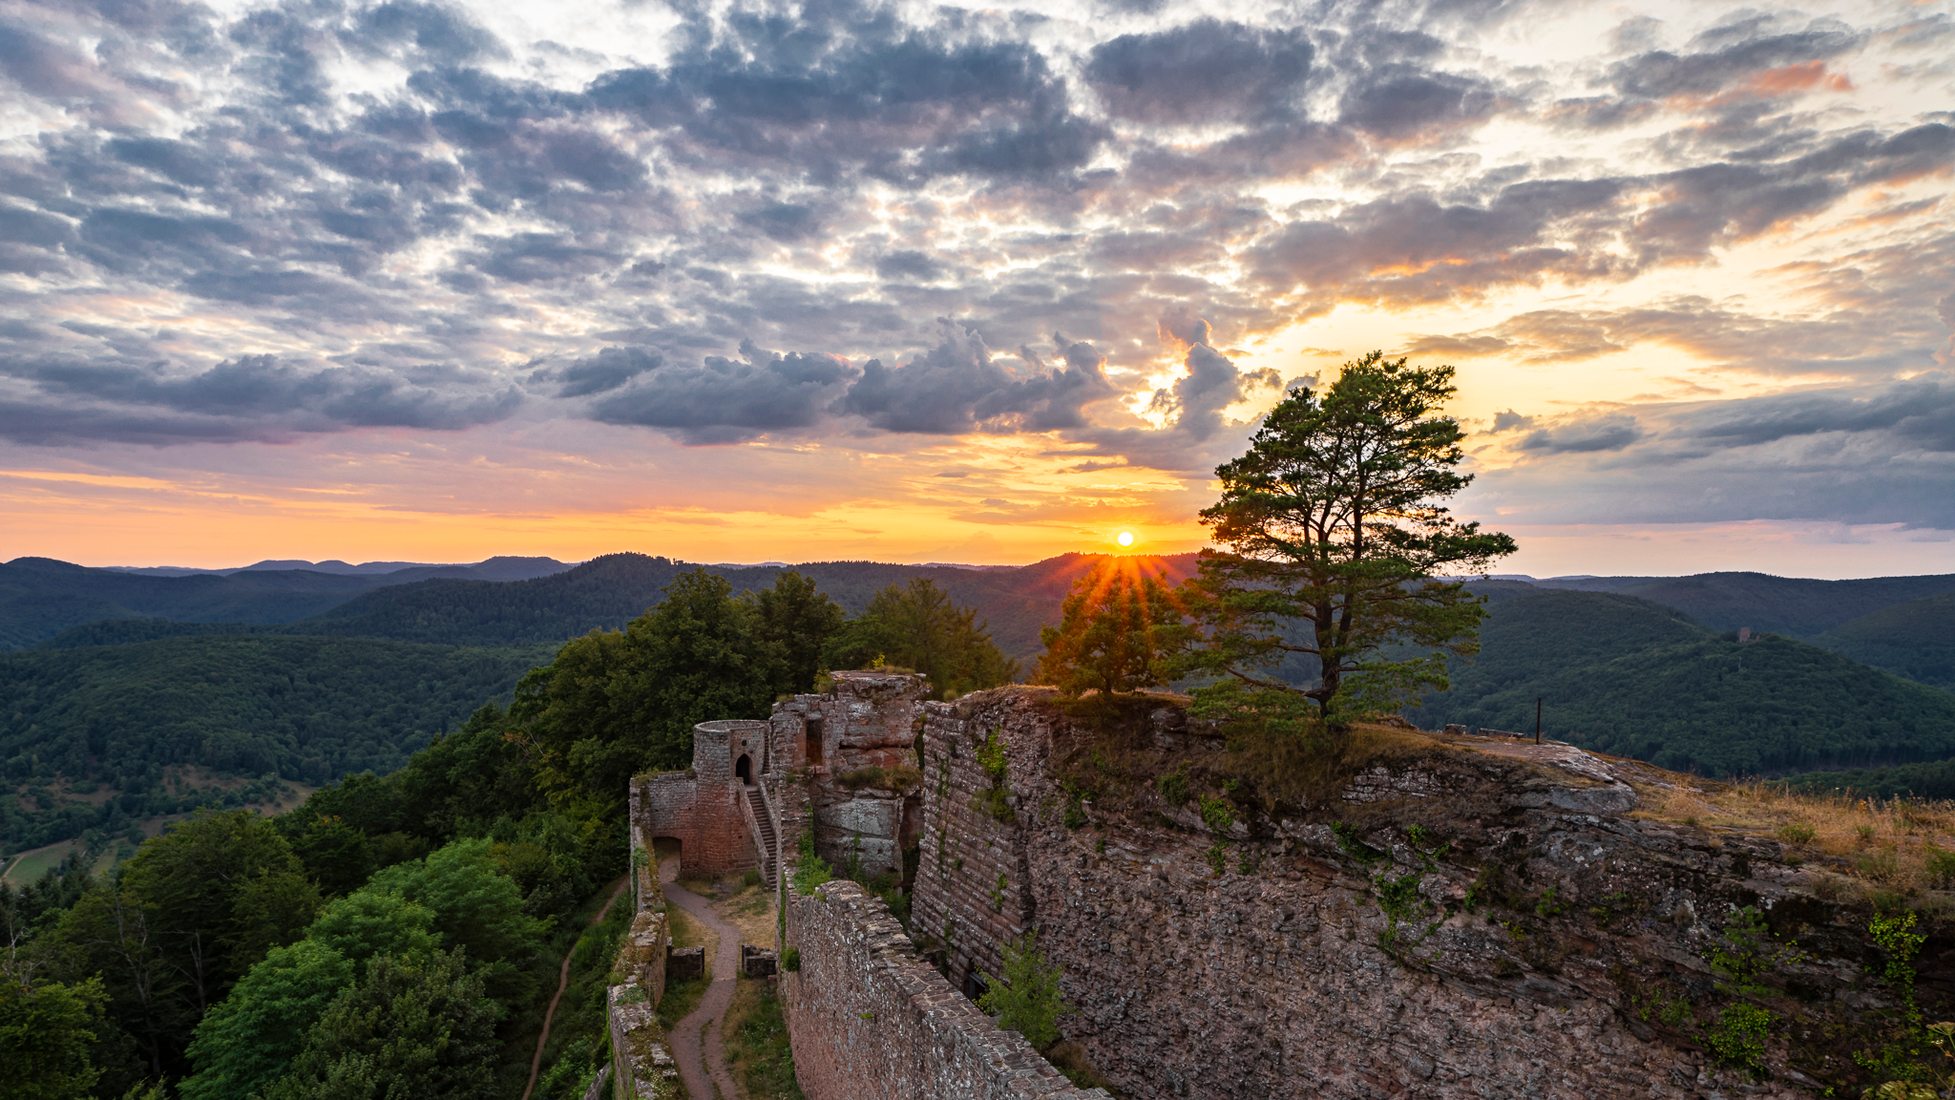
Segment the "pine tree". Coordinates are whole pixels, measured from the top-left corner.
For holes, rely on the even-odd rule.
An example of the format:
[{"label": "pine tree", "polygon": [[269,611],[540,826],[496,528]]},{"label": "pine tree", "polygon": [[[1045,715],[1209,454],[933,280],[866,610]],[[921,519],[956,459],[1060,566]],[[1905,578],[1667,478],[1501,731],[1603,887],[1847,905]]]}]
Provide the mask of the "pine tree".
[{"label": "pine tree", "polygon": [[1160,578],[1135,558],[1111,558],[1079,578],[1063,604],[1061,624],[1041,631],[1046,650],[1036,670],[1036,678],[1074,696],[1093,689],[1109,696],[1167,682],[1169,660],[1186,640],[1187,631],[1172,594]]},{"label": "pine tree", "polygon": [[1269,413],[1246,454],[1217,468],[1223,497],[1200,515],[1222,548],[1203,551],[1193,591],[1205,631],[1196,665],[1222,678],[1205,690],[1208,700],[1239,709],[1307,714],[1296,701],[1315,703],[1315,717],[1331,722],[1396,706],[1426,687],[1445,687],[1445,654],[1474,652],[1482,602],[1450,575],[1479,573],[1516,548],[1511,538],[1453,518],[1444,503],[1472,480],[1460,471],[1463,431],[1440,407],[1454,392],[1451,367],[1422,368],[1372,352],[1349,364],[1328,388],[1298,387]]}]

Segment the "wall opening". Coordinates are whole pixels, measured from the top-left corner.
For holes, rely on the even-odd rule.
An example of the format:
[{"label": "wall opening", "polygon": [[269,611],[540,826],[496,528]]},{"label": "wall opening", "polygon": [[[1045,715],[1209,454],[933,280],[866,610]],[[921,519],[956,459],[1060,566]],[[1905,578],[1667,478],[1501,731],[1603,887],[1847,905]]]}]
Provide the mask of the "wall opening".
[{"label": "wall opening", "polygon": [[806,764],[817,765],[823,763],[823,720],[819,717],[811,717],[805,722],[804,753]]},{"label": "wall opening", "polygon": [[753,782],[751,757],[743,752],[735,762],[734,775],[745,785],[751,786]]}]

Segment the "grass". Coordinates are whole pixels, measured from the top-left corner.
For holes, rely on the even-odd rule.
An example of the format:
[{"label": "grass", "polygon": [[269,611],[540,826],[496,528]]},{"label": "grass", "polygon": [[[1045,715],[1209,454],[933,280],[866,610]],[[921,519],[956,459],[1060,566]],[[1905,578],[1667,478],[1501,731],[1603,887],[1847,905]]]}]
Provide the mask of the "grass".
[{"label": "grass", "polygon": [[1381,761],[1402,760],[1462,750],[1435,736],[1384,724],[1359,724],[1337,734],[1308,739],[1288,732],[1244,730],[1204,737],[1192,731],[1185,745],[1173,750],[1134,742],[1131,731],[1147,721],[1146,712],[1164,706],[1186,706],[1185,697],[1152,692],[1100,702],[1096,697],[1058,704],[1073,720],[1071,735],[1055,754],[1057,776],[1068,790],[1107,811],[1174,810],[1190,799],[1199,799],[1217,821],[1229,806],[1258,806],[1268,814],[1329,803],[1363,769]]},{"label": "grass", "polygon": [[705,947],[703,972],[701,978],[681,981],[667,981],[665,991],[656,1013],[660,1022],[667,1030],[692,1011],[703,997],[712,979],[713,958],[716,947],[716,935],[675,905],[667,908],[669,933],[673,947]]},{"label": "grass", "polygon": [[749,1100],[804,1100],[796,1081],[792,1053],[775,983],[770,980],[739,982],[724,1021],[724,1035],[728,1059],[735,1079]]},{"label": "grass", "polygon": [[1794,792],[1776,784],[1759,781],[1727,783],[1667,776],[1667,780],[1635,782],[1643,802],[1638,817],[1775,837],[1792,857],[1816,863],[1879,888],[1909,894],[1955,886],[1955,868],[1948,855],[1955,846],[1955,803],[1893,798],[1857,798],[1850,794],[1811,794]]},{"label": "grass", "polygon": [[74,840],[65,840],[21,853],[6,869],[3,880],[20,885],[27,885],[35,882],[57,867],[81,842]]}]

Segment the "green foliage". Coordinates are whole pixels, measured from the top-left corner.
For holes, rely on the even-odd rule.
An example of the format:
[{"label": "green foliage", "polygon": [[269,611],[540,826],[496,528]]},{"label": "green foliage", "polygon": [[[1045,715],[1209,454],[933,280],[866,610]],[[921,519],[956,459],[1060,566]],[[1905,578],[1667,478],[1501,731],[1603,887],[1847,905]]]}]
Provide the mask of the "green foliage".
[{"label": "green foliage", "polygon": [[[1878,608],[1811,638],[1818,644],[1859,661],[1935,687],[1955,691],[1955,590]],[[1950,583],[1949,577],[1920,579]]]},{"label": "green foliage", "polygon": [[290,1069],[264,1093],[268,1100],[352,1100],[388,1097],[477,1097],[493,1092],[498,1006],[487,995],[480,975],[470,970],[461,950],[424,955],[376,958],[359,982],[336,999],[312,1027]]},{"label": "green foliage", "polygon": [[991,783],[995,786],[1005,781],[1007,772],[1007,759],[1003,743],[999,737],[999,730],[995,728],[988,732],[984,741],[976,748],[975,755],[977,761]]},{"label": "green foliage", "polygon": [[918,790],[923,779],[920,770],[907,765],[887,767],[876,764],[839,773],[833,780],[845,789],[852,791],[867,789],[908,792]]},{"label": "green foliage", "polygon": [[181,1072],[185,1048],[205,1009],[223,999],[234,983],[268,947],[291,941],[311,918],[318,898],[287,843],[270,822],[246,811],[200,814],[142,845],[115,881],[93,885],[40,937],[39,948],[51,956],[57,978],[75,983],[95,974],[106,975],[107,1017],[136,1042],[141,1058],[171,1074]]},{"label": "green foliage", "polygon": [[1098,568],[1081,576],[1062,606],[1060,624],[1041,633],[1046,649],[1033,676],[1040,682],[1051,684],[1074,696],[1091,689],[1109,695],[1163,684],[1172,677],[1170,662],[1187,643],[1188,631],[1170,593],[1156,572],[1131,557],[1105,560]]},{"label": "green foliage", "polygon": [[1706,1045],[1724,1063],[1756,1074],[1762,1071],[1766,1045],[1775,1017],[1769,1010],[1748,1002],[1738,1002],[1723,1007],[1705,1037]]},{"label": "green foliage", "polygon": [[1034,1048],[1043,1050],[1058,1040],[1060,1033],[1056,1021],[1071,1008],[1065,1001],[1060,986],[1061,971],[1057,965],[1048,963],[1037,947],[1035,936],[1028,934],[1024,939],[1003,947],[1004,973],[1002,981],[986,975],[987,987],[979,1002],[981,1008],[996,1017],[1000,1026],[1023,1035]]},{"label": "green foliage", "polygon": [[5,1053],[4,1086],[6,1096],[20,1100],[63,1100],[88,1094],[101,1074],[92,1060],[92,1050],[103,1027],[104,990],[98,978],[68,985],[60,982],[29,983],[0,968],[0,1051]]},{"label": "green foliage", "polygon": [[781,955],[781,969],[786,972],[799,972],[801,968],[801,953],[798,947],[788,946]]},{"label": "green foliage", "polygon": [[743,983],[727,1015],[726,1046],[732,1068],[745,1095],[761,1100],[802,1100],[803,1095],[795,1076],[793,1053],[778,993],[772,983]]},{"label": "green foliage", "polygon": [[1227,864],[1228,849],[1225,843],[1218,841],[1208,848],[1205,853],[1205,858],[1214,876],[1219,877],[1226,872]]},{"label": "green foliage", "polygon": [[464,948],[472,965],[478,967],[492,996],[509,1004],[521,999],[536,983],[527,966],[542,948],[543,925],[523,912],[523,900],[516,884],[496,867],[487,838],[457,840],[430,854],[425,860],[397,865],[377,873],[365,889],[393,894],[433,911],[435,928],[441,933],[445,945]]},{"label": "green foliage", "polygon": [[1225,833],[1237,822],[1234,809],[1227,799],[1205,795],[1200,798],[1200,812],[1203,822],[1210,831],[1217,833]]},{"label": "green foliage", "polygon": [[996,728],[987,733],[986,740],[976,747],[975,758],[989,780],[989,785],[975,796],[976,808],[999,822],[1009,824],[1015,820],[1015,812],[1010,801],[1011,792],[1007,784],[1008,769],[1005,747]]},{"label": "green foliage", "polygon": [[1364,842],[1353,826],[1346,822],[1336,821],[1330,826],[1333,838],[1343,853],[1361,865],[1373,864],[1386,858],[1386,853]]},{"label": "green foliage", "polygon": [[590,799],[612,807],[622,804],[630,777],[639,771],[685,767],[690,759],[692,727],[703,720],[763,717],[772,699],[767,658],[754,632],[752,608],[733,598],[730,583],[701,569],[677,576],[667,588],[665,600],[619,632],[595,632],[566,644],[551,664],[532,671],[519,683],[509,717],[536,754],[539,778],[560,805]]},{"label": "green foliage", "polygon": [[1876,913],[1869,921],[1869,934],[1884,957],[1883,978],[1897,990],[1902,991],[1911,999],[1916,975],[1914,964],[1926,939],[1925,933],[1916,931],[1918,915],[1909,911],[1898,913],[1888,912]]},{"label": "green foliage", "polygon": [[282,795],[284,780],[318,784],[361,769],[392,770],[436,733],[454,727],[483,699],[507,693],[537,652],[426,646],[379,640],[242,635],[171,637],[142,643],[42,650],[0,655],[0,777],[15,783],[49,783],[57,777],[98,783],[114,797],[89,801],[58,794],[31,811],[11,798],[0,798],[0,847],[32,847],[95,829],[118,832],[137,821],[205,806],[234,806]]},{"label": "green foliage", "polygon": [[1461,428],[1438,409],[1454,392],[1451,367],[1419,368],[1374,352],[1347,364],[1328,388],[1299,387],[1267,414],[1246,455],[1217,467],[1223,497],[1200,515],[1223,550],[1204,551],[1190,600],[1205,635],[1191,667],[1234,680],[1254,694],[1297,694],[1314,702],[1320,714],[1336,719],[1388,709],[1445,680],[1443,662],[1428,651],[1471,653],[1482,608],[1460,583],[1438,578],[1448,572],[1481,572],[1515,548],[1512,539],[1451,518],[1443,503],[1472,480],[1455,469],[1464,458]]},{"label": "green foliage", "polygon": [[1186,773],[1184,769],[1178,768],[1156,777],[1155,786],[1160,796],[1171,806],[1179,806],[1185,803],[1189,796]]},{"label": "green foliage", "polygon": [[811,691],[822,666],[822,654],[844,625],[845,613],[839,604],[817,590],[815,581],[793,570],[778,575],[771,587],[748,594],[755,642],[771,696]]},{"label": "green foliage", "polygon": [[[200,1023],[188,1052],[197,1071],[178,1086],[184,1100],[222,1100],[253,1095],[283,1074],[290,1060],[301,1050],[313,1025],[330,1004],[355,980],[357,964],[323,939],[309,939],[270,951]],[[423,941],[431,950],[432,938]]]},{"label": "green foliage", "polygon": [[[1429,726],[1450,722],[1513,730],[1532,730],[1537,698],[1545,699],[1547,733],[1588,748],[1648,760],[1660,766],[1718,776],[1767,774],[1955,755],[1955,696],[1894,677],[1788,637],[1767,636],[1743,645],[1697,626],[1675,611],[1622,595],[1557,590],[1507,582],[1473,584],[1487,600],[1488,616],[1474,662],[1453,667],[1449,692],[1428,698],[1407,716]],[[1814,789],[1851,788],[1877,794],[1909,789],[1920,795],[1955,795],[1955,766],[1917,765],[1887,771],[1796,776],[1795,785]]]},{"label": "green foliage", "polygon": [[810,895],[821,885],[832,880],[834,876],[831,866],[816,853],[812,832],[803,832],[798,843],[798,855],[792,877],[794,887],[799,894]]},{"label": "green foliage", "polygon": [[861,615],[847,623],[835,637],[828,650],[826,663],[833,668],[861,667],[880,657],[886,664],[912,669],[927,676],[933,698],[946,698],[1009,682],[1016,673],[1015,665],[1002,654],[972,609],[956,605],[945,591],[929,578],[917,578],[904,585],[891,585],[875,595]]}]

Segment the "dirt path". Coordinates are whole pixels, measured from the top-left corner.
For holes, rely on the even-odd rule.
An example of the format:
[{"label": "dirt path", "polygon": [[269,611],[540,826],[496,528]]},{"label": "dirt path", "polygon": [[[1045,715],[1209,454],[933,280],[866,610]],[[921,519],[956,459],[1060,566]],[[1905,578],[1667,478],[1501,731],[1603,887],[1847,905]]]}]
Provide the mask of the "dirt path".
[{"label": "dirt path", "polygon": [[675,1024],[670,1035],[673,1055],[691,1100],[739,1100],[741,1095],[728,1068],[721,1025],[733,995],[738,965],[739,930],[721,917],[707,900],[677,884],[677,859],[661,864],[662,891],[668,902],[681,908],[713,933],[717,942],[711,969],[712,982],[696,1008]]},{"label": "dirt path", "polygon": [[[528,1081],[521,1100],[529,1100],[538,1081],[540,1065],[551,1030],[554,1015],[567,988],[568,972],[575,947],[575,940],[562,961],[558,986],[548,1006],[536,1047]],[[619,879],[606,902],[587,923],[587,927],[595,926],[603,921],[626,888],[630,880],[628,876]]]}]

